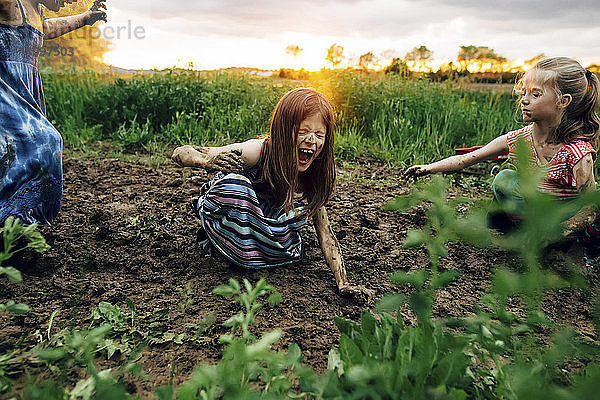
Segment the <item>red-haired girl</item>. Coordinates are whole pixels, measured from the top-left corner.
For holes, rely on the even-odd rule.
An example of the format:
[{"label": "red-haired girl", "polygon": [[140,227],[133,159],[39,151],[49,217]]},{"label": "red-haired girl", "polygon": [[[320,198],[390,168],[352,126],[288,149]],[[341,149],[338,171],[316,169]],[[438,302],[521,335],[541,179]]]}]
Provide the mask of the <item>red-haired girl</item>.
[{"label": "red-haired girl", "polygon": [[[255,139],[222,147],[181,146],[174,151],[173,160],[181,166],[240,172],[224,174],[220,171],[214,179],[203,186],[200,198],[194,202],[194,207],[202,223],[201,238],[206,249],[215,249],[230,262],[246,268],[263,268],[287,265],[300,261],[303,256],[303,243],[299,231],[309,217],[313,220],[320,245],[327,263],[333,271],[340,294],[370,296],[372,292],[362,287],[349,285],[339,245],[331,229],[325,205],[331,196],[335,181],[334,144],[334,118],[332,108],[325,97],[312,89],[302,88],[287,92],[279,102],[272,115],[269,135],[264,139]],[[295,201],[295,193],[302,193],[303,205]]]}]

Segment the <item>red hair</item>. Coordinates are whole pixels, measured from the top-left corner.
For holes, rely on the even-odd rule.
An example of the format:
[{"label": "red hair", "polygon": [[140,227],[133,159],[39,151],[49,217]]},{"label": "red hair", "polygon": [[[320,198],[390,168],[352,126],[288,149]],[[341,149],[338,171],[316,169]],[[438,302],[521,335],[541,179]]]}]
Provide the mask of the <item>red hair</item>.
[{"label": "red hair", "polygon": [[[265,143],[265,160],[259,181],[267,184],[283,208],[288,212],[294,209],[294,195],[297,190],[302,191],[308,203],[304,211],[308,217],[312,217],[320,207],[326,204],[332,194],[335,181],[334,142],[334,133],[335,127],[333,109],[324,95],[312,89],[300,88],[291,91],[284,95],[277,105],[271,117],[270,126],[270,133]],[[301,122],[305,119],[315,115],[321,115],[326,129],[326,136],[324,146],[318,157],[313,161],[308,170],[302,173],[298,173],[297,136]]]}]

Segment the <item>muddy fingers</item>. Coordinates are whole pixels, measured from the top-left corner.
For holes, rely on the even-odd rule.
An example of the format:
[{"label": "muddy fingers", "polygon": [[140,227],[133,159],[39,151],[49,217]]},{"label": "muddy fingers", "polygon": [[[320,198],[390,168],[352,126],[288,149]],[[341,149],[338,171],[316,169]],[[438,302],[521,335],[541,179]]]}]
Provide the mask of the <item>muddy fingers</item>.
[{"label": "muddy fingers", "polygon": [[340,294],[345,297],[349,297],[353,298],[358,302],[362,304],[372,304],[375,296],[376,292],[375,290],[368,289],[363,286],[359,286],[345,285],[339,288]]},{"label": "muddy fingers", "polygon": [[237,150],[234,150],[229,152],[221,154],[214,158],[210,164],[213,169],[225,172],[239,172],[243,170],[243,161],[241,156],[241,152]]},{"label": "muddy fingers", "polygon": [[92,11],[98,11],[101,9],[107,9],[106,4],[104,4],[106,0],[95,0],[92,7],[91,8]]}]

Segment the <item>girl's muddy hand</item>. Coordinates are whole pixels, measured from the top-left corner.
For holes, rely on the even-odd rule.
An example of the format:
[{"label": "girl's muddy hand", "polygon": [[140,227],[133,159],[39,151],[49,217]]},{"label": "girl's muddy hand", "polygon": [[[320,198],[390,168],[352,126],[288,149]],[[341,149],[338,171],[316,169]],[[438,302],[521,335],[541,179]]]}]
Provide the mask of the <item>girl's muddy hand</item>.
[{"label": "girl's muddy hand", "polygon": [[187,146],[182,146],[175,149],[171,157],[174,162],[183,167],[197,167],[206,168],[206,165],[210,162],[210,158],[208,154],[208,149],[195,146],[185,145]]},{"label": "girl's muddy hand", "polygon": [[86,24],[91,25],[98,21],[102,21],[107,22],[107,16],[106,12],[101,9],[107,10],[106,4],[104,4],[106,0],[95,0],[91,8],[87,11]]},{"label": "girl's muddy hand", "polygon": [[208,169],[215,170],[225,172],[240,172],[244,169],[244,165],[241,150],[234,150],[227,152],[218,154],[215,158],[210,161],[210,165],[206,168]]},{"label": "girl's muddy hand", "polygon": [[359,302],[363,304],[371,304],[377,291],[368,289],[363,286],[343,285],[338,288],[341,295],[345,297],[351,297],[355,299]]},{"label": "girl's muddy hand", "polygon": [[406,170],[404,173],[405,176],[410,177],[416,178],[422,176],[424,176],[430,174],[430,173],[429,169],[427,165],[414,165]]}]

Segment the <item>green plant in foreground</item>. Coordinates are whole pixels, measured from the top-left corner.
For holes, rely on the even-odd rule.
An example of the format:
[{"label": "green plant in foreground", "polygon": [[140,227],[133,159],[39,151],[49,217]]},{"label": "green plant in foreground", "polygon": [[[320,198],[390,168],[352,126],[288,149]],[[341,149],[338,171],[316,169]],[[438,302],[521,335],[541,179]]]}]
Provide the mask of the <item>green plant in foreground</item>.
[{"label": "green plant in foreground", "polygon": [[[44,238],[37,230],[37,224],[33,224],[28,226],[23,226],[18,220],[11,216],[7,218],[4,225],[0,230],[2,237],[2,249],[0,249],[0,276],[5,275],[11,282],[16,283],[22,282],[22,273],[14,267],[2,265],[9,260],[16,254],[27,249],[31,249],[40,253],[46,251],[50,248],[46,243]],[[8,311],[17,314],[24,314],[30,311],[28,306],[24,304],[18,304],[11,300],[4,304],[0,303],[0,312]],[[16,247],[21,240],[26,241],[25,245],[21,247]]]},{"label": "green plant in foreground", "polygon": [[142,372],[140,365],[133,361],[140,349],[122,367],[115,369],[107,369],[98,371],[94,362],[97,353],[104,343],[111,329],[111,325],[104,325],[88,330],[61,331],[48,341],[53,347],[45,347],[38,349],[34,349],[34,355],[57,374],[65,374],[76,366],[84,366],[87,376],[79,380],[75,386],[69,390],[56,383],[45,380],[41,387],[34,380],[27,385],[27,398],[33,400],[61,400],[65,399],[82,400],[123,400],[132,398],[127,392],[121,381],[121,377],[126,374],[134,374],[138,375]]},{"label": "green plant in foreground", "polygon": [[[8,217],[0,231],[2,239],[0,254],[0,276],[5,275],[10,282],[17,283],[22,282],[22,274],[17,268],[2,265],[16,254],[27,249],[31,249],[37,252],[43,252],[49,249],[49,247],[42,236],[37,230],[37,225],[33,224],[26,227],[20,224],[19,220],[12,217]],[[17,362],[16,358],[19,351],[20,341],[12,350],[4,354],[0,354],[0,394],[4,393],[9,391],[12,385],[9,375],[10,368]],[[9,299],[6,303],[0,303],[0,313],[7,311],[16,314],[27,314],[31,309],[26,304],[18,303]]]},{"label": "green plant in foreground", "polygon": [[[473,227],[472,222],[459,221],[454,206],[467,200],[459,199],[451,203],[447,202],[444,182],[437,179],[412,196],[397,200],[390,208],[409,208],[426,199],[432,203],[424,230],[410,232],[405,242],[406,246],[414,247],[424,245],[430,256],[430,269],[411,272],[398,271],[391,275],[391,281],[398,286],[411,285],[415,289],[408,298],[399,294],[385,296],[379,304],[375,315],[368,311],[363,311],[360,323],[336,317],[335,321],[341,333],[339,348],[330,350],[329,359],[329,372],[312,387],[316,398],[337,399],[398,399],[402,398],[419,399],[443,398],[464,400],[475,378],[471,371],[472,359],[469,354],[470,340],[447,330],[443,321],[432,318],[432,309],[436,291],[451,284],[459,275],[457,271],[439,271],[440,261],[447,253],[445,245],[461,236],[468,225]],[[407,301],[417,318],[417,326],[405,326],[399,308]]]},{"label": "green plant in foreground", "polygon": [[223,285],[213,289],[213,293],[227,297],[235,297],[244,308],[244,310],[227,320],[223,325],[231,328],[231,334],[221,336],[220,341],[223,343],[231,343],[236,332],[240,331],[241,335],[244,340],[252,340],[256,337],[250,332],[249,327],[254,324],[256,315],[264,304],[258,302],[258,299],[268,294],[267,303],[271,306],[281,303],[281,296],[274,287],[268,285],[264,279],[259,280],[254,288],[247,279],[243,280],[245,292],[243,291],[241,286],[238,281],[234,279],[230,279],[228,285]]},{"label": "green plant in foreground", "polygon": [[[331,371],[313,385],[311,391],[319,398],[343,399],[408,398],[420,399],[433,398],[463,399],[467,398],[538,399],[556,398],[576,399],[591,395],[598,369],[596,364],[590,362],[581,374],[571,373],[566,378],[571,385],[566,384],[560,373],[562,363],[575,358],[582,360],[599,354],[598,346],[582,343],[571,329],[556,327],[541,311],[542,295],[557,288],[581,288],[580,277],[563,279],[541,268],[540,259],[545,246],[557,239],[561,221],[574,204],[549,204],[547,197],[537,193],[535,184],[522,192],[527,204],[521,228],[512,235],[498,236],[485,229],[485,215],[479,209],[467,218],[458,218],[453,204],[446,201],[445,183],[441,177],[434,177],[429,184],[422,185],[410,196],[397,200],[388,209],[407,209],[423,201],[428,201],[427,222],[423,230],[409,232],[405,243],[407,247],[423,246],[429,251],[430,269],[411,272],[395,272],[390,279],[398,286],[410,285],[414,288],[408,298],[398,294],[385,297],[378,306],[379,315],[363,312],[360,323],[336,318],[336,322],[342,334],[339,347],[330,353],[329,366]],[[448,241],[461,241],[488,247],[493,244],[513,251],[522,258],[524,271],[513,272],[503,268],[497,269],[489,292],[481,301],[490,311],[480,311],[476,316],[452,320],[431,318],[435,291],[451,283],[457,276],[456,271],[439,272]],[[417,316],[417,326],[404,327],[399,309],[406,302]],[[508,299],[515,296],[522,298],[527,316],[519,317],[507,310]],[[537,342],[536,331],[552,331],[550,345],[542,346]],[[597,195],[584,196],[578,201],[598,204]],[[540,217],[543,225],[556,223],[556,227],[538,227]],[[525,181],[536,174],[521,172]]]},{"label": "green plant in foreground", "polygon": [[[244,280],[244,292],[238,281],[230,279],[228,285],[223,285],[214,289],[214,293],[228,297],[233,297],[244,307],[244,311],[227,320],[223,326],[232,328],[232,334],[221,336],[221,342],[226,343],[221,360],[215,365],[202,365],[196,368],[190,380],[177,389],[177,400],[250,399],[306,398],[304,394],[296,394],[293,390],[295,382],[302,376],[310,376],[313,372],[300,364],[302,356],[299,347],[294,344],[289,346],[287,353],[271,351],[271,346],[279,340],[282,334],[281,330],[274,330],[257,339],[248,329],[254,324],[256,315],[263,305],[257,301],[262,297],[268,295],[267,302],[273,306],[281,301],[281,297],[276,290],[262,279],[253,287],[248,280]],[[172,400],[175,392],[172,386],[157,389],[156,393],[160,400]],[[239,332],[241,337],[235,335]]]}]

